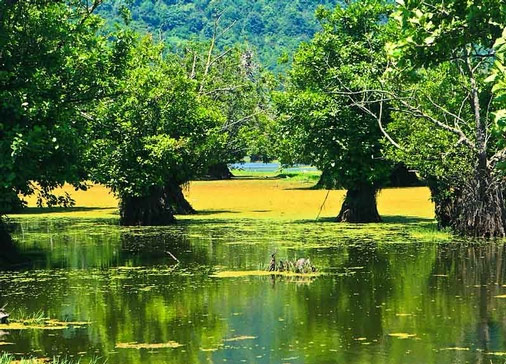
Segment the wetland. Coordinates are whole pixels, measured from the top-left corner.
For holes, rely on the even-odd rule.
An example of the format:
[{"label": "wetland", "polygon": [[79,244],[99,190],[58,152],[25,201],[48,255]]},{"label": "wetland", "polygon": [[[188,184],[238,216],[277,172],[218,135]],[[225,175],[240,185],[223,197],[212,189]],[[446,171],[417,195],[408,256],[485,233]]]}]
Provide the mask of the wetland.
[{"label": "wetland", "polygon": [[[436,229],[428,191],[424,188],[388,189],[381,192],[377,202],[385,222],[377,224],[337,224],[332,220],[344,195],[343,191],[331,191],[318,221],[316,216],[327,191],[309,189],[313,181],[310,175],[302,174],[294,178],[244,176],[231,181],[195,181],[186,192],[188,198],[200,213],[192,216],[179,216],[177,225],[166,227],[119,227],[115,198],[99,185],[75,197],[80,208],[43,211],[30,207],[25,214],[10,216],[15,244],[0,274],[0,306],[6,304],[11,314],[11,324],[0,325],[0,351],[18,358],[66,358],[70,361],[120,363],[406,363],[429,363],[504,362],[506,354],[506,316],[505,247],[502,241],[490,242],[463,240]],[[319,269],[315,274],[269,274],[265,269],[274,250],[279,257],[293,260],[306,256]]]}]

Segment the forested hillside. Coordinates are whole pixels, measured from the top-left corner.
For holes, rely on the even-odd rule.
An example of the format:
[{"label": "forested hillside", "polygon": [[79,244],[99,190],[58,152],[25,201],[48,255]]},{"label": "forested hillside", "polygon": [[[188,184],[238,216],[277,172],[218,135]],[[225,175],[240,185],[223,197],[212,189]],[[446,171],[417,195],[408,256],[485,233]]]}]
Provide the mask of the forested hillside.
[{"label": "forested hillside", "polygon": [[280,56],[292,54],[295,48],[303,41],[311,39],[315,31],[319,29],[319,25],[315,17],[315,11],[318,6],[334,7],[340,0],[295,0],[291,1],[283,0],[129,0],[119,1],[107,0],[101,7],[100,11],[108,19],[111,24],[120,18],[120,10],[123,5],[127,4],[131,12],[133,26],[139,30],[148,31],[166,40],[169,45],[176,47],[189,40],[203,40],[212,36],[216,16],[221,15],[220,26],[223,29],[233,24],[229,31],[224,34],[219,41],[220,46],[230,45],[240,42],[250,44],[264,65],[273,70],[279,70],[283,68],[278,63]]}]

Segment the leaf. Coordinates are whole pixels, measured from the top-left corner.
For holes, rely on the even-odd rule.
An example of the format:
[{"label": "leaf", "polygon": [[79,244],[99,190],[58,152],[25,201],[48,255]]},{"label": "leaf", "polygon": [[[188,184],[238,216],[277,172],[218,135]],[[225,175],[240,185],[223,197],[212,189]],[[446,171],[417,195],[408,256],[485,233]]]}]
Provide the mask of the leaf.
[{"label": "leaf", "polygon": [[426,38],[425,37],[425,41],[424,39],[425,44],[430,45],[434,43],[435,42],[435,38],[434,36],[430,36]]},{"label": "leaf", "polygon": [[497,78],[497,74],[495,73],[492,74],[483,81],[486,83],[490,83],[495,82],[496,78]]}]

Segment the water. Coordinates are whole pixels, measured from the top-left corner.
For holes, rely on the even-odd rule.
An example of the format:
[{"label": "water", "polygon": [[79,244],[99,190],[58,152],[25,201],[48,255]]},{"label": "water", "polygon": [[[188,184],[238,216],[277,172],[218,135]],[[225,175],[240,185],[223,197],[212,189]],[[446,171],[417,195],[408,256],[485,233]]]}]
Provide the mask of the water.
[{"label": "water", "polygon": [[[0,350],[30,357],[51,357],[61,355],[87,361],[98,356],[110,363],[365,363],[504,363],[506,347],[506,299],[495,297],[506,293],[504,243],[439,242],[408,239],[405,225],[385,224],[379,230],[359,226],[347,227],[331,223],[236,220],[204,220],[183,221],[175,227],[126,229],[101,221],[54,220],[22,222],[16,230],[17,260],[24,263],[0,272],[0,305],[6,303],[14,315],[31,314],[43,310],[48,317],[64,321],[85,321],[89,324],[57,330],[1,330],[0,341],[12,344],[0,346]],[[299,277],[269,277],[213,278],[214,271],[257,270],[269,261],[269,255],[276,250],[279,257],[309,257],[324,275],[315,278]],[[148,347],[151,343],[175,346],[179,347]],[[179,265],[168,255],[167,250],[180,260]],[[141,349],[127,347],[133,343],[144,345]],[[426,222],[418,221],[417,229],[424,229]]]},{"label": "water", "polygon": [[229,166],[232,170],[236,169],[251,172],[260,172],[271,173],[281,171],[288,173],[302,172],[317,171],[315,167],[304,165],[296,165],[292,167],[284,168],[283,169],[280,163],[273,162],[269,163],[251,162],[246,162],[244,163],[238,163],[230,164]]}]

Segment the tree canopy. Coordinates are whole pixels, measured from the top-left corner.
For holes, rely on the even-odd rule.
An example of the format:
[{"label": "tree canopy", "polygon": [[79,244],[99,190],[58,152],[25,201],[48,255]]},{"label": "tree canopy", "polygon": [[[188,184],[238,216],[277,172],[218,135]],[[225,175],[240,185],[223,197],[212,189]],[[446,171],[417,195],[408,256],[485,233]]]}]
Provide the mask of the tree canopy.
[{"label": "tree canopy", "polygon": [[31,195],[36,190],[51,203],[70,203],[69,199],[58,199],[50,194],[51,190],[66,183],[72,183],[78,188],[85,176],[83,155],[88,141],[86,115],[94,103],[109,92],[109,76],[117,72],[115,65],[122,62],[115,44],[108,43],[106,35],[97,35],[103,22],[78,1],[62,2],[21,1],[17,2],[1,1],[0,6],[0,105],[0,179],[0,215],[8,211],[19,202],[17,195]]},{"label": "tree canopy", "polygon": [[349,107],[347,98],[334,92],[345,87],[351,90],[366,86],[375,80],[384,65],[385,55],[384,47],[388,33],[388,27],[381,21],[388,13],[388,7],[376,1],[361,1],[338,7],[333,11],[319,10],[318,18],[323,27],[322,31],[317,33],[311,42],[302,44],[295,56],[286,92],[281,93],[279,102],[281,114],[280,131],[282,138],[280,152],[284,163],[303,162],[312,164],[331,175],[349,192],[338,219],[352,222],[379,221],[375,199],[376,191],[385,183],[392,168],[382,155],[381,146],[382,134],[375,118],[358,108]]}]

